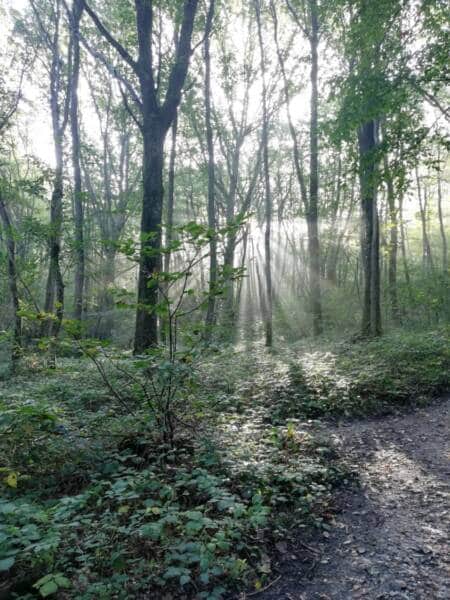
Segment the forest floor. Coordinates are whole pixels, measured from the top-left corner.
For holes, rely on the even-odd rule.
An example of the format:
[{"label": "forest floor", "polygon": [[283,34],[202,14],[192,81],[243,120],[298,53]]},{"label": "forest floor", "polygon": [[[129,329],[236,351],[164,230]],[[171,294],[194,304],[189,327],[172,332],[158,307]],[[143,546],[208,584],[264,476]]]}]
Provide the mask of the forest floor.
[{"label": "forest floor", "polygon": [[393,332],[375,341],[309,341],[281,345],[269,352],[258,342],[214,349],[199,356],[197,363],[180,363],[190,375],[175,402],[179,423],[173,446],[164,445],[154,415],[140,393],[149,371],[146,364],[116,349],[98,349],[103,371],[89,358],[59,356],[50,369],[44,353],[26,353],[15,374],[0,380],[0,599],[30,600],[51,595],[62,600],[110,600],[114,599],[197,600],[245,599],[272,600],[438,600],[450,597],[445,568],[449,567],[447,539],[450,467],[448,462],[450,417],[450,340],[447,328],[422,332]]},{"label": "forest floor", "polygon": [[339,425],[321,425],[323,432],[334,438],[340,453],[358,474],[361,485],[343,493],[333,529],[318,540],[302,545],[304,562],[291,558],[290,550],[279,556],[277,569],[280,575],[274,584],[258,595],[261,600],[345,600],[354,599],[369,600],[395,598],[399,600],[436,600],[450,597],[450,461],[450,397],[446,397],[433,405],[404,414],[344,422]]}]

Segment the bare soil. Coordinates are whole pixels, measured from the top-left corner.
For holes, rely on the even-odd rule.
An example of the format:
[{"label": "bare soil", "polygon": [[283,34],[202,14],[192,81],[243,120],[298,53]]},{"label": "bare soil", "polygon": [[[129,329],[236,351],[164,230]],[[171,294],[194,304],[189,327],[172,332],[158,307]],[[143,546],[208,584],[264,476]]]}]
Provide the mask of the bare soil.
[{"label": "bare soil", "polygon": [[304,544],[300,539],[293,545],[281,546],[277,566],[278,574],[266,588],[250,595],[261,600],[381,600],[393,598],[399,600],[450,600],[450,397],[433,404],[406,414],[321,426],[324,434],[333,438],[339,450],[359,476],[360,486],[345,492],[331,531]]}]

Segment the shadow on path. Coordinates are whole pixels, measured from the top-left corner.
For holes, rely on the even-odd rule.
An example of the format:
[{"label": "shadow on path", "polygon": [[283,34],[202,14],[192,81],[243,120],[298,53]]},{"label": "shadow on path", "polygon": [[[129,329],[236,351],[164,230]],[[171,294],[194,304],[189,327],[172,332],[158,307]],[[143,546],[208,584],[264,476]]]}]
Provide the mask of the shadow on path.
[{"label": "shadow on path", "polygon": [[280,579],[266,590],[254,596],[261,600],[383,600],[391,598],[401,600],[445,600],[450,598],[450,446],[450,397],[425,408],[421,408],[407,414],[350,422],[337,426],[323,426],[323,433],[334,438],[341,452],[360,475],[362,487],[345,493],[333,528],[328,537],[310,543],[309,557],[305,563],[280,554],[279,565]]}]

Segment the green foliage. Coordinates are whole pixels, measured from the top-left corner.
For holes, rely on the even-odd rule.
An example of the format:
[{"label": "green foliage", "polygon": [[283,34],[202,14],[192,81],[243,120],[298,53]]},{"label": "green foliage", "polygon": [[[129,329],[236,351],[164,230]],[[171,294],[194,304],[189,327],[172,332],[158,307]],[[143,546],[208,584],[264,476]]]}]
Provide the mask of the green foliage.
[{"label": "green foliage", "polygon": [[291,363],[289,397],[282,391],[279,398],[281,414],[304,414],[311,417],[326,415],[359,415],[387,413],[409,403],[416,403],[446,392],[450,387],[449,374],[450,370],[449,335],[446,329],[425,333],[396,332],[379,339],[348,344],[337,344],[331,351],[325,352],[318,350],[305,355]]},{"label": "green foliage", "polygon": [[[180,427],[172,447],[162,445],[155,424],[148,420],[146,407],[139,402],[140,387],[134,388],[133,415],[125,409],[114,395],[106,396],[99,373],[87,359],[60,359],[58,368],[47,370],[38,365],[28,370],[26,380],[21,370],[7,385],[10,402],[2,427],[12,435],[0,450],[8,466],[19,473],[16,488],[3,484],[4,498],[0,504],[0,566],[12,593],[19,590],[36,591],[43,597],[57,595],[87,599],[136,596],[151,591],[156,597],[164,591],[176,597],[223,598],[228,591],[261,584],[270,574],[269,548],[274,539],[285,539],[293,525],[326,527],[332,487],[343,478],[332,454],[325,452],[324,445],[287,427],[261,428],[238,441],[217,413],[211,409],[209,381],[196,390],[195,418],[189,423],[199,431],[195,436]],[[108,376],[118,388],[127,379],[107,364]],[[167,366],[161,360],[159,377],[165,379]],[[251,451],[256,462],[250,464],[246,453]],[[136,364],[136,372],[149,366],[148,361],[144,366]],[[30,448],[35,460],[29,460]]]}]

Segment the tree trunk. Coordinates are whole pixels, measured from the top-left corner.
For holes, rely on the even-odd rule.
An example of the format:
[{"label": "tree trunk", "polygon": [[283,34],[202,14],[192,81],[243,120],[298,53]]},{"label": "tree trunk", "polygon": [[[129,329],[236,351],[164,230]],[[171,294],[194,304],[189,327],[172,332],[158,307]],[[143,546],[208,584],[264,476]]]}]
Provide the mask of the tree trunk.
[{"label": "tree trunk", "polygon": [[176,116],[181,99],[181,93],[187,73],[191,51],[191,41],[198,0],[185,0],[180,33],[177,40],[176,55],[170,73],[164,103],[160,104],[157,96],[153,71],[152,41],[153,13],[152,3],[144,0],[135,0],[139,55],[136,64],[126,52],[121,52],[132,65],[138,77],[141,93],[143,152],[143,202],[141,224],[141,250],[138,281],[138,300],[134,348],[136,354],[158,344],[158,320],[156,310],[159,298],[159,292],[157,276],[162,267],[161,248],[162,232],[163,184],[164,140]]},{"label": "tree trunk", "polygon": [[154,117],[147,117],[144,113],[143,150],[143,202],[141,224],[141,247],[138,282],[138,303],[136,323],[134,349],[135,353],[139,353],[152,346],[156,345],[158,341],[158,324],[156,308],[159,300],[159,293],[157,276],[161,269],[161,225],[164,190],[163,189],[164,136]]},{"label": "tree trunk", "polygon": [[71,106],[70,113],[72,144],[72,158],[74,182],[74,199],[75,259],[74,294],[74,309],[73,313],[76,320],[81,320],[83,309],[83,294],[85,271],[84,230],[84,221],[80,153],[79,121],[78,106],[78,89],[80,58],[79,25],[83,10],[82,0],[74,0],[71,17],[73,52],[73,58],[71,84]]},{"label": "tree trunk", "polygon": [[400,244],[402,259],[404,276],[409,299],[411,304],[413,303],[413,296],[410,276],[407,256],[406,245],[406,239],[405,228],[403,218],[403,192],[401,192],[399,198],[399,213],[398,217],[400,225]]},{"label": "tree trunk", "polygon": [[265,255],[264,254],[265,266],[266,300],[264,304],[264,315],[265,343],[266,347],[271,347],[273,342],[272,310],[273,298],[272,282],[271,259],[271,234],[272,202],[270,181],[268,143],[269,129],[269,121],[267,101],[266,66],[259,0],[255,0],[255,9],[257,21],[258,37],[260,53],[260,65],[262,76],[262,100],[263,108],[262,141],[263,167],[264,179],[265,219],[264,245]]},{"label": "tree trunk", "polygon": [[395,324],[400,324],[400,313],[398,301],[397,284],[397,266],[398,244],[398,212],[395,203],[395,196],[392,178],[389,167],[386,154],[384,157],[384,168],[386,176],[388,211],[389,234],[388,257],[388,288],[391,312],[392,319]]},{"label": "tree trunk", "polygon": [[211,70],[210,47],[210,37],[214,15],[215,1],[210,0],[210,4],[206,23],[204,47],[205,73],[204,91],[206,135],[208,158],[208,225],[210,232],[210,238],[209,249],[210,253],[209,276],[209,293],[207,311],[205,321],[206,330],[205,335],[206,339],[209,339],[211,335],[211,329],[215,322],[215,307],[217,272],[217,242],[215,233],[216,229],[215,186],[215,165],[213,133],[211,115]]},{"label": "tree trunk", "polygon": [[8,210],[5,203],[0,189],[0,218],[2,222],[5,238],[7,254],[7,258],[8,280],[13,311],[14,324],[13,331],[12,356],[13,362],[19,355],[18,351],[21,345],[22,329],[22,324],[19,312],[20,307],[17,283],[16,253],[14,236]]},{"label": "tree trunk", "polygon": [[426,196],[423,196],[422,191],[421,183],[419,173],[417,165],[415,170],[416,178],[417,190],[418,196],[420,213],[421,221],[422,232],[423,260],[423,266],[425,270],[428,268],[432,268],[432,261],[431,248],[428,236],[427,225],[427,205]]},{"label": "tree trunk", "polygon": [[51,199],[50,217],[49,252],[49,269],[47,278],[46,289],[44,304],[44,311],[48,314],[53,313],[56,305],[56,322],[52,322],[49,318],[43,321],[41,335],[57,335],[62,319],[64,308],[64,285],[60,265],[60,253],[62,229],[63,209],[62,203],[63,195],[63,157],[62,141],[57,133],[55,136],[55,145],[56,165],[53,183],[53,189]]},{"label": "tree trunk", "polygon": [[60,257],[63,215],[63,140],[67,119],[67,109],[68,89],[66,93],[65,102],[62,115],[59,96],[61,85],[61,71],[62,59],[59,49],[60,1],[56,6],[54,29],[51,45],[50,92],[49,96],[51,113],[55,158],[55,166],[50,211],[50,219],[48,243],[49,251],[49,266],[44,304],[44,311],[48,314],[53,313],[56,307],[56,320],[49,318],[42,321],[41,335],[58,336],[64,312],[64,284],[60,264]]},{"label": "tree trunk", "polygon": [[311,105],[310,128],[310,167],[309,190],[309,204],[307,214],[308,236],[309,266],[310,292],[314,335],[319,335],[322,331],[322,318],[320,272],[320,250],[318,226],[318,196],[319,184],[318,161],[318,33],[319,29],[317,0],[310,0],[311,24],[310,42],[311,52]]},{"label": "tree trunk", "polygon": [[[171,147],[169,160],[168,179],[167,208],[167,218],[166,237],[165,244],[169,248],[173,240],[174,212],[175,173],[176,151],[176,143],[178,124],[178,119],[176,115],[172,126]],[[168,273],[170,269],[170,264],[171,252],[167,251],[164,256],[164,272]]]},{"label": "tree trunk", "polygon": [[360,127],[359,132],[359,168],[362,218],[361,243],[361,251],[364,280],[362,327],[362,335],[367,336],[377,336],[381,334],[380,278],[379,253],[379,229],[377,205],[376,159],[377,137],[377,124],[375,120],[371,120]]},{"label": "tree trunk", "polygon": [[[442,244],[442,264],[444,276],[447,276],[449,267],[448,258],[448,246],[444,222],[442,207],[442,181],[440,167],[439,165],[439,169],[437,173],[437,180],[438,202],[438,215],[440,232]],[[438,160],[440,165],[440,156],[438,153]]]}]

